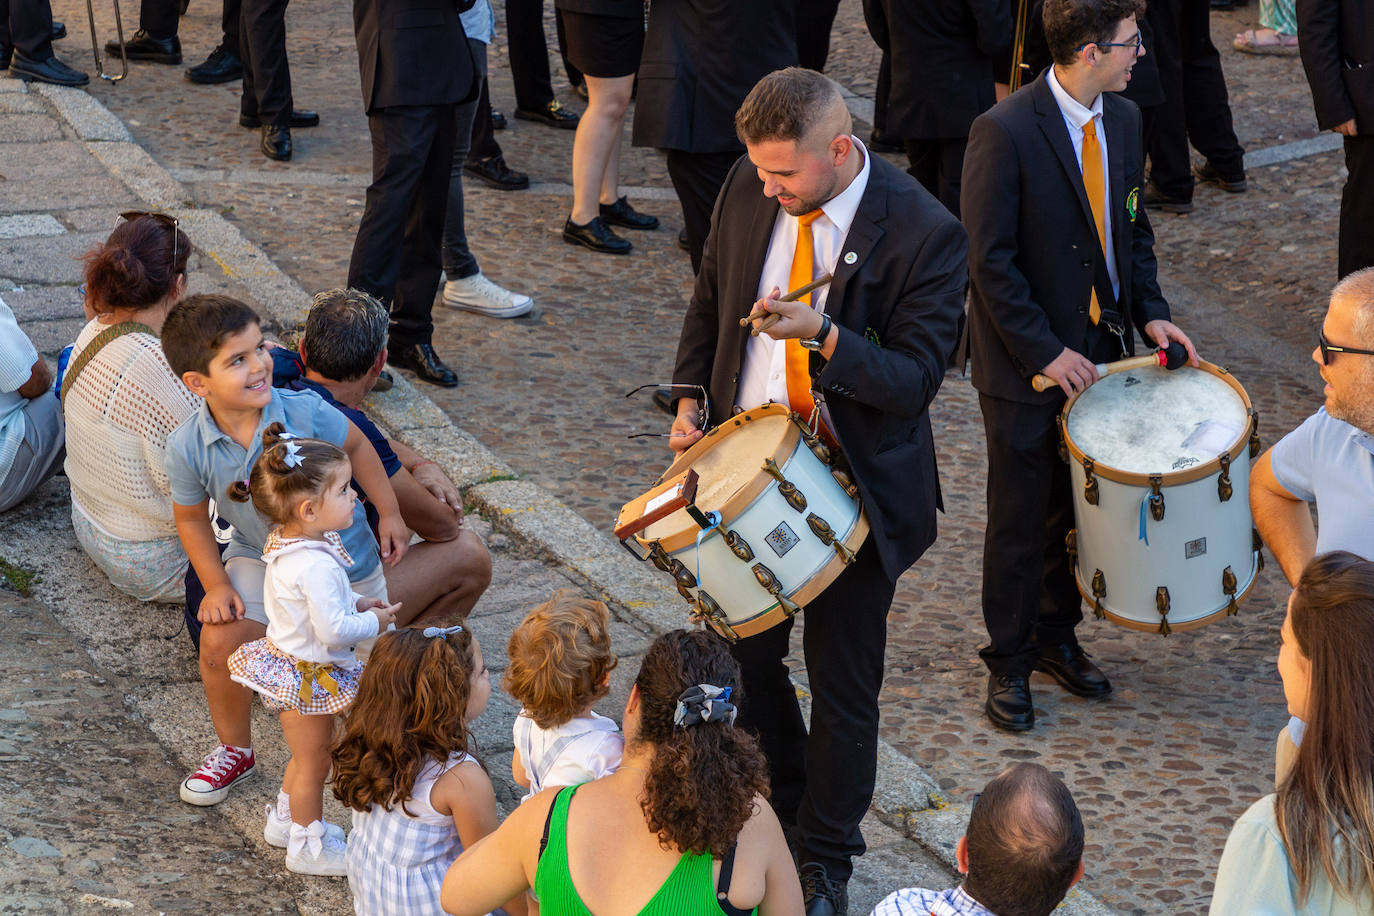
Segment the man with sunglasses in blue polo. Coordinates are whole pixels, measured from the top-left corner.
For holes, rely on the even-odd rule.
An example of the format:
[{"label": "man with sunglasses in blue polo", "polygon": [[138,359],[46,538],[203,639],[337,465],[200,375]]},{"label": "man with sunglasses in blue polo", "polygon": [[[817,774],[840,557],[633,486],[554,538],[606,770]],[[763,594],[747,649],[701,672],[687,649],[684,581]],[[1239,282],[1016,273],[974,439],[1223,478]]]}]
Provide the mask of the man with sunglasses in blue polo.
[{"label": "man with sunglasses in blue polo", "polygon": [[[1291,584],[1296,582],[1306,564],[1317,554],[1343,549],[1374,560],[1374,267],[1348,274],[1334,289],[1313,355],[1325,384],[1325,405],[1261,456],[1251,471],[1250,498],[1255,525]],[[1317,505],[1320,525],[1314,525],[1308,503]]]}]

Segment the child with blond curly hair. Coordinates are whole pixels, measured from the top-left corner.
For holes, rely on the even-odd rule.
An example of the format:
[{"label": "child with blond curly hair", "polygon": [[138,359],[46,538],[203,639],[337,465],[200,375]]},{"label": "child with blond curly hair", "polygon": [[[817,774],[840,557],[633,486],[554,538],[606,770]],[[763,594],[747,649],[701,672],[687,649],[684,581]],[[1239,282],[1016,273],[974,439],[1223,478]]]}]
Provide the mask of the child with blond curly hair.
[{"label": "child with blond curly hair", "polygon": [[609,692],[609,674],[618,662],[610,647],[609,612],[605,604],[576,594],[570,590],[559,590],[548,601],[534,608],[513,632],[508,643],[509,663],[503,686],[522,706],[513,728],[515,750],[511,772],[516,782],[529,790],[522,801],[548,787],[578,785],[616,771],[625,745],[616,723],[591,708]]}]

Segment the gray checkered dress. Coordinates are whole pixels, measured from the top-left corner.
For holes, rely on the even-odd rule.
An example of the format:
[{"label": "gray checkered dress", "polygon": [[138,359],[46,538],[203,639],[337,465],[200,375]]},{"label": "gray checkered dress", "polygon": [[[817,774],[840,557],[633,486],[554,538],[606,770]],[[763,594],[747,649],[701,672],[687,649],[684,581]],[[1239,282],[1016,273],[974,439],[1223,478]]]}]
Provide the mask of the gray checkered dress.
[{"label": "gray checkered dress", "polygon": [[353,828],[349,835],[346,859],[349,886],[353,896],[355,913],[364,916],[443,916],[439,893],[447,869],[463,850],[451,816],[439,814],[429,803],[429,793],[438,777],[468,759],[464,753],[454,753],[442,767],[432,762],[423,767],[406,805],[414,816],[408,816],[398,804],[389,812],[378,806],[365,811],[353,811]]}]

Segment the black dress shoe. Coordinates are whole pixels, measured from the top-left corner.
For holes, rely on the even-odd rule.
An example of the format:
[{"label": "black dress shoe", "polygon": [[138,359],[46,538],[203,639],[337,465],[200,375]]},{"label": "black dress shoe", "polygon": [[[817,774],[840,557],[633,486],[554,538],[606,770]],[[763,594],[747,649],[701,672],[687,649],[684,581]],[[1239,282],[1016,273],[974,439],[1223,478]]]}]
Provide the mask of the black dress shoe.
[{"label": "black dress shoe", "polygon": [[[128,60],[143,61],[173,65],[179,64],[183,61],[179,37],[175,35],[167,39],[155,39],[146,30],[140,29],[123,45]],[[106,43],[105,48],[106,54],[117,57],[121,54],[118,40],[111,40]]]},{"label": "black dress shoe", "polygon": [[494,131],[504,130],[509,125],[506,116],[499,110],[492,109],[490,113],[492,129]]},{"label": "black dress shoe", "polygon": [[806,916],[847,916],[847,882],[830,878],[824,865],[816,862],[807,862],[802,865],[799,871],[799,878],[803,892],[804,910]]},{"label": "black dress shoe", "polygon": [[196,84],[218,84],[241,79],[243,74],[242,61],[238,56],[227,51],[221,44],[215,48],[203,63],[185,70],[186,79]]},{"label": "black dress shoe", "polygon": [[554,100],[537,109],[516,108],[514,115],[518,119],[537,121],[562,129],[575,129],[579,123],[580,115],[564,107],[558,101]]},{"label": "black dress shoe", "polygon": [[468,160],[464,165],[464,171],[491,187],[500,190],[518,190],[528,188],[530,183],[527,174],[509,169],[503,157],[499,155],[477,160]]},{"label": "black dress shoe", "polygon": [[67,65],[54,56],[44,61],[35,61],[28,58],[21,51],[14,49],[9,68],[11,75],[25,80],[72,87],[88,85],[89,81],[88,75]]},{"label": "black dress shoe", "polygon": [[64,23],[60,21],[53,20],[51,24],[50,41],[56,41],[67,37],[67,29]]},{"label": "black dress shoe", "polygon": [[260,148],[266,157],[278,161],[289,161],[292,157],[293,151],[292,140],[289,128],[278,127],[269,125],[262,128]]},{"label": "black dress shoe", "polygon": [[1086,653],[1078,645],[1058,645],[1041,648],[1035,669],[1049,674],[1065,689],[1078,696],[1093,698],[1111,694],[1112,688],[1108,680],[1098,667],[1090,661]]},{"label": "black dress shoe", "polygon": [[685,252],[690,252],[690,243],[687,235],[687,231],[684,227],[678,234],[677,239],[677,246]]},{"label": "black dress shoe", "polygon": [[[292,109],[289,116],[289,128],[311,128],[319,125],[320,119],[318,113],[308,110],[298,110]],[[241,127],[255,129],[263,126],[259,116],[240,114],[239,123]]]},{"label": "black dress shoe", "polygon": [[870,134],[868,146],[871,151],[893,154],[899,154],[905,151],[904,145],[899,141],[888,139],[884,133],[875,128]]},{"label": "black dress shoe", "polygon": [[411,370],[422,380],[443,387],[457,387],[459,383],[457,375],[438,357],[431,344],[416,344],[388,352],[388,362],[394,366]]},{"label": "black dress shoe", "polygon": [[1208,161],[1201,165],[1194,165],[1192,171],[1197,180],[1203,183],[1214,185],[1229,193],[1245,193],[1248,188],[1248,183],[1243,172],[1233,176],[1225,176]]},{"label": "black dress shoe", "polygon": [[567,219],[563,231],[563,240],[571,244],[579,244],[597,252],[611,254],[628,254],[632,248],[631,243],[615,234],[601,217],[595,217],[588,224],[579,225]]},{"label": "black dress shoe", "polygon": [[638,230],[652,230],[658,227],[660,221],[656,217],[636,211],[628,203],[626,197],[622,196],[613,205],[599,204],[599,214],[602,220],[611,225]]},{"label": "black dress shoe", "polygon": [[1147,183],[1142,202],[1146,208],[1177,214],[1186,214],[1192,212],[1194,206],[1192,201],[1166,197],[1152,181]]},{"label": "black dress shoe", "polygon": [[989,675],[985,712],[994,725],[1007,731],[1026,731],[1034,727],[1034,711],[1027,676]]},{"label": "black dress shoe", "polygon": [[382,370],[373,385],[372,392],[382,393],[391,390],[394,386],[394,379],[390,372],[386,370]]}]

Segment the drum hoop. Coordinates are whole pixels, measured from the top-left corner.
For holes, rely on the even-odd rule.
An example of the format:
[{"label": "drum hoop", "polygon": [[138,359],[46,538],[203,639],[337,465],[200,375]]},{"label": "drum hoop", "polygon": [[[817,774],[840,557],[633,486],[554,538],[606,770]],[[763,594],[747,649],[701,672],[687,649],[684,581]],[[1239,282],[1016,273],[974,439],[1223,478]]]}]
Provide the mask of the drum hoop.
[{"label": "drum hoop", "polygon": [[[1162,471],[1155,474],[1124,471],[1098,461],[1085,453],[1074,441],[1068,430],[1068,414],[1078,398],[1077,394],[1067,400],[1060,414],[1063,440],[1073,460],[1080,464],[1086,459],[1094,460],[1093,475],[1113,481],[1139,487],[1151,487],[1151,477],[1161,478],[1161,486],[1176,486],[1208,478],[1221,469],[1221,455],[1186,469],[1174,471]],[[1227,451],[1228,462],[1235,462],[1249,447],[1248,440],[1254,421],[1254,412],[1251,400],[1242,385],[1223,367],[1201,360],[1197,368],[1220,379],[1229,385],[1241,399],[1250,422]]]},{"label": "drum hoop", "polygon": [[[677,458],[656,482],[655,486],[687,469],[703,456],[726,440],[729,433],[754,420],[776,415],[788,416],[791,412],[786,405],[770,403],[736,415],[707,432],[705,436]],[[727,526],[763,493],[774,480],[760,467],[752,478],[716,509]],[[670,554],[695,543],[700,529],[693,526],[659,538],[645,538],[643,531],[634,536],[640,543],[647,546],[657,540],[663,550]],[[791,458],[801,440],[800,430],[797,424],[789,421],[781,442],[770,456],[781,468]]]},{"label": "drum hoop", "polygon": [[[1159,633],[1159,621],[1146,622],[1131,618],[1125,618],[1103,606],[1103,612],[1106,619],[1117,625],[1140,632]],[[1229,608],[1224,606],[1220,610],[1201,618],[1185,622],[1177,623],[1170,621],[1169,625],[1171,632],[1182,632],[1197,629],[1228,616]],[[1239,590],[1234,598],[1237,608],[1247,599],[1258,579],[1258,552],[1253,552],[1250,576],[1243,589]],[[1074,581],[1083,599],[1090,604],[1097,600],[1082,582],[1077,570],[1074,571]]]}]

